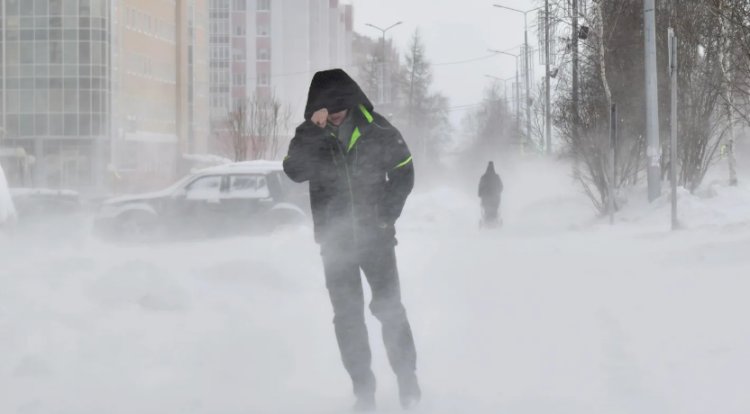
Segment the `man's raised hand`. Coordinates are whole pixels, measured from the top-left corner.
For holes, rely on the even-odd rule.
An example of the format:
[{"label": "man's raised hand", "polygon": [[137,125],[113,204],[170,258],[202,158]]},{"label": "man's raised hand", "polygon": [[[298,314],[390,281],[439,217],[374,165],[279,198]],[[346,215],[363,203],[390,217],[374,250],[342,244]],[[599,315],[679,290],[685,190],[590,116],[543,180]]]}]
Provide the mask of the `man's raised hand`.
[{"label": "man's raised hand", "polygon": [[311,120],[313,123],[321,128],[323,128],[326,126],[328,117],[328,111],[326,108],[322,108],[313,113]]}]

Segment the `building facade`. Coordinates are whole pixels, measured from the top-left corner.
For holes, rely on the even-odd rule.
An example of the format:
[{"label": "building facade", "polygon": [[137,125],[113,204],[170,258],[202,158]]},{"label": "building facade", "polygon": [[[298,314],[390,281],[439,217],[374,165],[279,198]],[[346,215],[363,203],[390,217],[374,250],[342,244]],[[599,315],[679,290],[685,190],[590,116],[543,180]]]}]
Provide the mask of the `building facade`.
[{"label": "building facade", "polygon": [[[288,106],[292,113],[292,125],[301,120],[310,80],[315,71],[338,67],[346,68],[352,65],[352,6],[340,4],[339,0],[209,0],[210,20],[210,86],[211,122],[214,137],[218,140],[231,112],[254,96],[267,97],[273,96],[281,103]],[[223,152],[220,143],[215,142],[215,151]]]},{"label": "building facade", "polygon": [[119,0],[113,13],[114,29],[112,47],[113,98],[112,169],[116,180],[121,180],[119,189],[142,188],[147,185],[162,185],[174,178],[175,173],[180,173],[181,154],[205,152],[208,138],[208,5],[206,0]]},{"label": "building facade", "polygon": [[172,180],[177,172],[181,153],[205,151],[208,134],[208,83],[207,0],[0,0],[1,48],[0,74],[2,93],[0,147],[21,148],[34,156],[33,185],[84,190],[127,190],[140,189]]},{"label": "building facade", "polygon": [[94,184],[94,172],[104,170],[104,155],[108,150],[110,119],[110,56],[111,10],[108,1],[2,0],[0,6],[2,30],[0,74],[2,93],[2,129],[0,146],[22,149],[35,157],[34,180],[37,185],[84,187]]}]

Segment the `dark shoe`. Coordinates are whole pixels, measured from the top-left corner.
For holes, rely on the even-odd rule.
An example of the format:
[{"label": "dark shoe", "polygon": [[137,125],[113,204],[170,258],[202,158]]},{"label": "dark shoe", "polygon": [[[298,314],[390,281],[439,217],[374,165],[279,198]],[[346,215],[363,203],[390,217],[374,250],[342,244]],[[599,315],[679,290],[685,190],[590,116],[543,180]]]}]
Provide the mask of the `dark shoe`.
[{"label": "dark shoe", "polygon": [[353,408],[354,412],[367,412],[376,410],[376,405],[374,395],[369,395],[367,396],[361,396],[357,397],[357,400]]},{"label": "dark shoe", "polygon": [[403,409],[410,409],[415,407],[419,402],[421,398],[421,390],[418,383],[417,377],[415,373],[411,373],[398,376],[399,394],[400,402]]},{"label": "dark shoe", "polygon": [[354,411],[361,412],[374,411],[376,407],[375,399],[376,381],[375,377],[371,370],[369,370],[364,374],[359,376],[353,377],[353,388],[354,394],[357,400],[353,408]]}]

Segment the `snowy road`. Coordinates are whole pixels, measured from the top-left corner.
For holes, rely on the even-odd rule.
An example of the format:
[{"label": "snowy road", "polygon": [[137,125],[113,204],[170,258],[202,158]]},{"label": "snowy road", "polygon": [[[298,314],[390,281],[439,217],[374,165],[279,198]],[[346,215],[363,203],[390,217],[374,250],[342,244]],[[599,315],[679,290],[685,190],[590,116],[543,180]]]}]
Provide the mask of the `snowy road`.
[{"label": "snowy road", "polygon": [[[666,207],[628,206],[614,228],[593,219],[591,209],[558,168],[546,172],[508,171],[504,230],[497,232],[476,231],[476,204],[472,196],[446,189],[413,195],[400,224],[399,254],[405,302],[415,331],[424,399],[418,413],[607,414],[747,413],[750,408],[750,323],[750,222],[750,189],[722,190],[705,199],[684,197],[687,231],[667,233]],[[31,414],[344,413],[352,403],[348,380],[338,358],[319,256],[308,228],[267,237],[130,247],[107,245],[82,235],[42,240],[28,237],[0,238],[0,413]],[[399,412],[394,378],[388,368],[376,321],[370,318],[380,413]],[[529,189],[542,182],[535,194],[521,192],[516,182]]]}]

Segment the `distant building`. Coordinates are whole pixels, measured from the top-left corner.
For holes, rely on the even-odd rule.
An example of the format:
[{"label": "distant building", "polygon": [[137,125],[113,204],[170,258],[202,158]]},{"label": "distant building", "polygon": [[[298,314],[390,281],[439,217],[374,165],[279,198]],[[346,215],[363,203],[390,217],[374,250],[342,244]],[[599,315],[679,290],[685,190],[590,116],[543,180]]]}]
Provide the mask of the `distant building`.
[{"label": "distant building", "polygon": [[141,181],[158,179],[173,180],[183,154],[206,152],[209,133],[208,94],[208,0],[202,0],[119,0],[113,12],[115,27],[112,46],[113,144],[113,167],[118,176],[130,176],[131,185],[142,187]]},{"label": "distant building", "polygon": [[0,16],[3,53],[0,58],[1,124],[0,147],[22,148],[35,157],[33,172],[35,185],[74,188],[83,190],[102,189],[110,185],[131,188],[151,186],[173,179],[181,153],[205,151],[208,134],[207,0],[0,0]]},{"label": "distant building", "polygon": [[293,124],[301,119],[310,80],[315,71],[337,67],[349,68],[352,61],[352,6],[340,4],[339,0],[209,0],[210,22],[210,82],[211,124],[215,136],[225,129],[229,113],[253,96],[269,96],[273,94],[283,104],[290,105],[293,112]]}]

